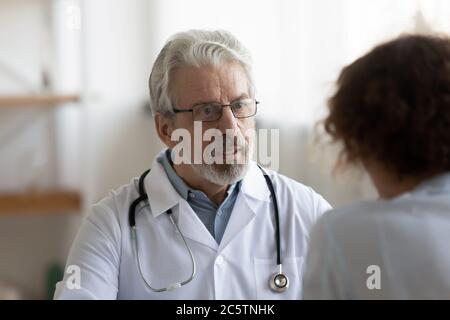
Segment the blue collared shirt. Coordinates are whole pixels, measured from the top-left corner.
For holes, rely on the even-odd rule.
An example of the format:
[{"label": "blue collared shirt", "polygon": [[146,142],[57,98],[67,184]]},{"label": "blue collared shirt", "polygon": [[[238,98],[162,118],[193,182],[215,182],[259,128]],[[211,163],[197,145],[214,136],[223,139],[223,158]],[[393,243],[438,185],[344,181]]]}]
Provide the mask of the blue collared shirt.
[{"label": "blue collared shirt", "polygon": [[178,193],[186,200],[193,210],[204,224],[216,241],[219,244],[223,236],[237,197],[240,187],[240,181],[228,186],[226,196],[220,206],[211,201],[204,192],[190,188],[178,175],[172,166],[170,156],[170,149],[168,149],[157,158],[158,162],[161,163],[171,183]]}]

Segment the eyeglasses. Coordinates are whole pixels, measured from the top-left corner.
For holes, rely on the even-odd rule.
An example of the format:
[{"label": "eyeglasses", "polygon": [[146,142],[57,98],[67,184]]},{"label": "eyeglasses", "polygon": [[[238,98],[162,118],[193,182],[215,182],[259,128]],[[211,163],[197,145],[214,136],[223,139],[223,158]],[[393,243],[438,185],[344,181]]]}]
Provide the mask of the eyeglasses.
[{"label": "eyeglasses", "polygon": [[249,98],[245,98],[234,101],[229,104],[223,105],[219,103],[207,103],[194,105],[191,109],[179,109],[173,108],[175,113],[188,112],[192,112],[193,120],[198,121],[206,122],[215,121],[219,120],[222,116],[224,107],[230,107],[234,117],[239,119],[253,117],[257,112],[257,106],[260,102],[255,99]]}]

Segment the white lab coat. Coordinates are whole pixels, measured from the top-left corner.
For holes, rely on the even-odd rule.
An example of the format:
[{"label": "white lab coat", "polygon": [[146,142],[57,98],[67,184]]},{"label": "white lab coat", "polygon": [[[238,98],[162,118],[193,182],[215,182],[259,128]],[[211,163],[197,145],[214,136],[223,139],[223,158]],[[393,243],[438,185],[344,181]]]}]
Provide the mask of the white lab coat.
[{"label": "white lab coat", "polygon": [[[145,186],[149,199],[149,204],[141,204],[136,211],[136,224],[138,232],[139,254],[144,277],[154,287],[166,287],[172,283],[185,280],[191,275],[191,262],[187,249],[164,211],[173,207],[173,216],[194,255],[197,267],[196,276],[191,282],[178,289],[161,293],[156,293],[147,288],[139,272],[132,245],[128,217],[128,210],[131,202],[138,197],[137,184],[139,178],[134,178],[130,184],[123,186],[93,206],[91,212],[85,219],[72,247],[68,258],[65,279],[56,286],[55,298],[64,299],[301,299],[303,263],[309,239],[309,231],[319,216],[331,206],[310,188],[269,170],[277,195],[280,214],[282,256],[284,271],[290,278],[290,288],[284,293],[274,293],[268,288],[269,277],[278,270],[276,263],[275,228],[274,212],[269,190],[260,170],[253,161],[243,181],[232,213],[220,245],[219,246],[190,206],[175,190],[168,179],[162,166],[155,159],[150,172],[145,179]],[[74,272],[70,265],[80,266],[81,289],[69,289],[66,282]]]},{"label": "white lab coat", "polygon": [[306,299],[450,299],[450,172],[425,182],[412,191],[387,201],[377,200],[360,203],[333,210],[321,217],[312,232],[310,249],[306,262],[306,271],[304,285],[304,294]]}]

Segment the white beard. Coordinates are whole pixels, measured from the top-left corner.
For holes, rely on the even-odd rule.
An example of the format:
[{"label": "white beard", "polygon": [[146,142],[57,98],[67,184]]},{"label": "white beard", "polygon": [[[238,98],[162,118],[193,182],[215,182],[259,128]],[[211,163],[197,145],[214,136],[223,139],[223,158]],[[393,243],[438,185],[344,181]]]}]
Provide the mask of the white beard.
[{"label": "white beard", "polygon": [[192,165],[193,170],[198,174],[210,182],[217,185],[227,185],[232,184],[242,179],[246,174],[249,168],[251,156],[252,156],[253,147],[252,143],[250,146],[244,142],[244,146],[240,152],[243,152],[243,156],[245,160],[244,163],[234,163],[226,164],[228,163],[218,164],[196,164]]},{"label": "white beard", "polygon": [[217,185],[225,185],[232,184],[242,179],[248,171],[249,164],[248,162],[244,164],[212,164],[210,165],[206,164],[194,165],[192,166],[195,172],[196,172],[210,182]]}]

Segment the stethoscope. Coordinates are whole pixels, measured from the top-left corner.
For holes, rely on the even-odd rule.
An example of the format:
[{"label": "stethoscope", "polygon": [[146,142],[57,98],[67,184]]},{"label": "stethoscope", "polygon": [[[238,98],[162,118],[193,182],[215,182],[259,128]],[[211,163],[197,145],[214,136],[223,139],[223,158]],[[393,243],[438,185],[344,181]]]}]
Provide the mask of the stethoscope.
[{"label": "stethoscope", "polygon": [[[140,202],[148,200],[148,196],[144,188],[144,179],[150,171],[150,169],[148,169],[140,176],[138,185],[139,197],[132,202],[129,208],[129,222],[131,229],[131,236],[137,261],[139,272],[141,276],[148,288],[155,292],[161,292],[168,291],[179,288],[188,283],[195,277],[196,269],[196,263],[192,252],[184,236],[173,219],[172,214],[172,210],[168,209],[166,212],[171,222],[174,226],[177,232],[180,234],[185,246],[189,253],[192,265],[192,272],[189,278],[183,281],[174,283],[162,288],[154,288],[149,284],[143,275],[138,252],[138,242],[135,215],[137,206]],[[271,275],[269,279],[269,286],[274,292],[281,293],[285,291],[289,286],[289,280],[286,274],[282,272],[280,231],[279,222],[279,213],[277,200],[272,182],[270,178],[260,166],[262,172],[274,203],[276,228],[275,232],[277,256],[277,266],[279,267],[279,271]]]}]

